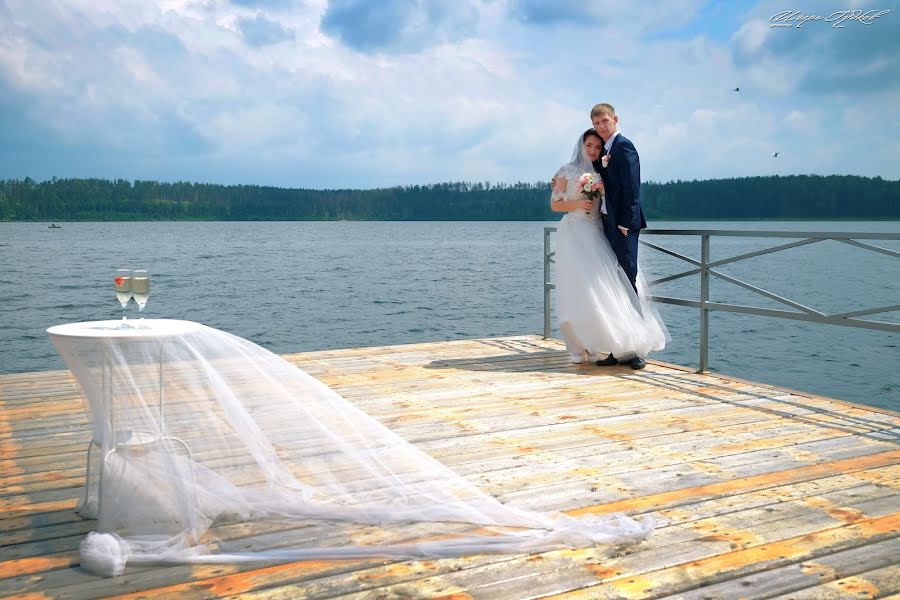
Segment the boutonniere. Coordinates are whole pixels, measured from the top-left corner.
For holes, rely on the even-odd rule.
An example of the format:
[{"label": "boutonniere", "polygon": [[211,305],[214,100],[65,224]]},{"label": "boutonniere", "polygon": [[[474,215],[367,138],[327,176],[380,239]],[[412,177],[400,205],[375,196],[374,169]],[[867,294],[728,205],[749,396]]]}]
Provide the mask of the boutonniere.
[{"label": "boutonniere", "polygon": [[611,157],[609,154],[608,154],[601,157],[601,163],[603,168],[607,168],[609,162]]}]

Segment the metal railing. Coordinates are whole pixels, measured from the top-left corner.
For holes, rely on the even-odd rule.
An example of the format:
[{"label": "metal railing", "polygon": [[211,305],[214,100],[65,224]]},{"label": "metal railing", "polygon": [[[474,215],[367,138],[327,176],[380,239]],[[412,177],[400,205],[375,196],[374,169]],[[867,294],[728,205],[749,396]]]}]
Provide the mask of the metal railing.
[{"label": "metal railing", "polygon": [[[715,268],[747,259],[824,241],[830,240],[900,259],[900,252],[861,241],[859,240],[900,240],[900,233],[762,231],[698,229],[649,229],[642,231],[640,244],[686,262],[696,267],[648,282],[650,286],[700,274],[700,300],[692,300],[654,295],[650,297],[656,302],[700,309],[700,361],[699,372],[707,372],[709,365],[709,314],[714,311],[748,314],[900,333],[900,324],[859,318],[879,314],[900,311],[900,304],[838,313],[827,314],[720,272]],[[756,307],[710,301],[710,277],[715,277],[795,309],[790,310]],[[767,248],[713,261],[710,260],[710,242],[712,237],[778,238],[797,240]],[[647,235],[696,236],[700,238],[700,261],[646,240]],[[544,338],[550,338],[550,292],[556,287],[550,280],[550,264],[554,262],[555,253],[550,250],[550,235],[558,228],[544,227]]]}]

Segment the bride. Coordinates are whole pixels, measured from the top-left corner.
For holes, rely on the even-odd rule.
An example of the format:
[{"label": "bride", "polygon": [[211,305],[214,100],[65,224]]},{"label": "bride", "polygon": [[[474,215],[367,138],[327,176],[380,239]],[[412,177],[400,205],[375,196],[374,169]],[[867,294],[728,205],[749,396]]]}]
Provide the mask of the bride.
[{"label": "bride", "polygon": [[566,212],[559,225],[556,246],[557,281],[556,308],[559,326],[573,363],[580,363],[599,355],[610,354],[597,363],[602,365],[627,362],[633,357],[644,357],[650,352],[663,349],[669,337],[664,324],[646,294],[647,287],[642,275],[638,273],[636,294],[601,229],[600,220],[605,213],[603,202],[598,206],[584,195],[577,180],[585,173],[594,174],[593,162],[600,158],[603,141],[594,129],[589,129],[579,137],[570,162],[562,166],[555,174],[550,208],[556,212]]}]

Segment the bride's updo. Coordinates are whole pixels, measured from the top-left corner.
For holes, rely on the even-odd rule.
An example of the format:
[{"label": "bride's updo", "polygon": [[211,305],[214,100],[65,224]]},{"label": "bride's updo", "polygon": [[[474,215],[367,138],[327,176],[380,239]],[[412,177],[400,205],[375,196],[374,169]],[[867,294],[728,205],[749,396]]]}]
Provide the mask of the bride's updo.
[{"label": "bride's updo", "polygon": [[586,130],[582,136],[582,144],[590,137],[595,137],[601,141],[601,145],[604,141],[593,127]]}]

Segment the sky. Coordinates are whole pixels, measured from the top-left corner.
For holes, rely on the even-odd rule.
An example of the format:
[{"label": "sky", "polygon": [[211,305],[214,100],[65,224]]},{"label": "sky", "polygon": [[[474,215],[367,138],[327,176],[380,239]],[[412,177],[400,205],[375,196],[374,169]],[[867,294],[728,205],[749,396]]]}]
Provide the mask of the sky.
[{"label": "sky", "polygon": [[[570,157],[578,136],[590,126],[590,108],[601,101],[615,105],[621,130],[639,149],[644,182],[781,174],[849,174],[900,179],[900,0],[644,0],[632,3],[601,0],[0,0],[0,179],[86,177],[260,185],[306,188],[368,188],[453,181],[532,182],[547,180]],[[851,10],[871,17],[836,22]]]}]

